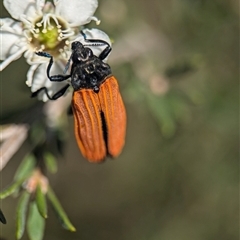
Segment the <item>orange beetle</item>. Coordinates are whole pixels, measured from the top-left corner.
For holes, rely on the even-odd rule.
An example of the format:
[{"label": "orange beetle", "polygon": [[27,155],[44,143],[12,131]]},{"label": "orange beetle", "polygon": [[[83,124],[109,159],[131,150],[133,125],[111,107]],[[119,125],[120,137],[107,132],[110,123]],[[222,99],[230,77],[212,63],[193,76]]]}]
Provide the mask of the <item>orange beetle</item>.
[{"label": "orange beetle", "polygon": [[[103,40],[91,39],[84,39],[94,46],[108,45],[98,57],[93,54],[92,50],[78,41],[72,43],[72,54],[67,64],[65,73],[69,67],[71,60],[72,62],[71,71],[69,75],[56,75],[50,76],[50,70],[53,63],[53,57],[49,54],[45,52],[36,52],[37,55],[51,58],[47,70],[47,75],[50,81],[60,82],[71,78],[71,84],[74,90],[72,100],[72,109],[74,117],[75,127],[75,136],[79,147],[84,157],[91,162],[102,162],[106,156],[117,157],[121,152],[125,142],[126,124],[126,111],[119,90],[118,82],[111,72],[110,66],[103,61],[111,51],[110,45]],[[43,89],[50,100],[54,100],[62,96],[66,91],[70,84],[66,84],[63,88],[52,96],[49,95],[46,87],[41,88],[32,94],[33,98]]]}]

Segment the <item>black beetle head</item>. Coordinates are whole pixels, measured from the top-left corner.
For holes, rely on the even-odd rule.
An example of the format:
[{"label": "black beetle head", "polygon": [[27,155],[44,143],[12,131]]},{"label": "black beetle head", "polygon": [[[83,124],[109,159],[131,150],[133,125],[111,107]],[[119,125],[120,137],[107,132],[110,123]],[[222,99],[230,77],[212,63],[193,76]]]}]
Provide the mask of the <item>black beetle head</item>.
[{"label": "black beetle head", "polygon": [[72,51],[76,51],[75,50],[80,48],[84,48],[83,44],[81,42],[77,41],[76,41],[72,43],[71,47]]},{"label": "black beetle head", "polygon": [[91,49],[86,47],[84,47],[84,46],[81,42],[77,41],[76,41],[72,43],[72,61],[75,62],[83,62],[89,60],[93,55],[93,53]]}]

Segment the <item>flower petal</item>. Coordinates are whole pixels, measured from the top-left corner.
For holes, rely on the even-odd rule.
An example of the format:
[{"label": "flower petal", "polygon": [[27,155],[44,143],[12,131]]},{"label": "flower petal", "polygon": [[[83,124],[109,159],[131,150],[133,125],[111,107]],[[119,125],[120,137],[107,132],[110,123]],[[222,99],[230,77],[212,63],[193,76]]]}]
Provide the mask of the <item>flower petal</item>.
[{"label": "flower petal", "polygon": [[28,71],[27,76],[26,85],[29,87],[33,86],[32,85],[32,83],[36,69],[38,69],[40,64],[34,64],[33,66],[32,64]]},{"label": "flower petal", "polygon": [[71,0],[71,4],[69,0],[56,0],[54,1],[56,8],[56,13],[66,19],[72,27],[74,26],[78,26],[83,25],[90,22],[92,19],[93,15],[96,10],[98,6],[98,1],[96,0]]},{"label": "flower petal", "polygon": [[27,47],[25,41],[24,43],[24,38],[22,35],[22,31],[21,24],[9,18],[3,18],[5,19],[0,19],[0,29],[1,43],[0,60],[4,60],[0,65],[0,71],[1,71],[10,63],[15,60],[19,58],[26,49]]},{"label": "flower petal", "polygon": [[[54,95],[57,92],[67,84],[67,81],[59,82],[52,82],[48,79],[46,75],[46,70],[48,65],[48,61],[47,63],[39,64],[37,67],[34,65],[31,66],[27,75],[27,84],[32,86],[31,87],[31,91],[34,92],[38,90],[43,87],[46,87],[50,96]],[[51,69],[51,73],[52,75],[57,74],[61,74],[63,71],[59,65],[55,63]],[[38,99],[39,99],[45,102],[49,100],[45,92],[41,91],[38,95]]]},{"label": "flower petal", "polygon": [[[105,41],[111,46],[111,41],[108,35],[104,32],[98,29],[94,28],[90,29],[84,29],[83,32],[86,36],[86,39],[97,39]],[[93,51],[94,55],[99,56],[101,53],[106,47],[106,45],[96,46],[92,45],[94,46],[87,46]],[[74,41],[79,41],[84,45],[89,45],[89,42],[85,41],[85,39],[83,35],[81,34],[80,33]],[[109,55],[103,60],[106,62],[109,56]]]},{"label": "flower petal", "polygon": [[12,17],[18,20],[20,20],[20,16],[24,14],[25,15],[29,17],[32,17],[36,15],[36,10],[38,10],[38,12],[43,5],[44,0],[36,0],[38,1],[32,0],[4,0],[3,4]]},{"label": "flower petal", "polygon": [[21,36],[21,34],[22,30],[21,25],[19,22],[15,22],[15,21],[9,18],[3,18],[5,19],[0,19],[0,23],[1,25],[0,29],[1,43],[0,60],[3,60],[7,58],[14,53],[19,50],[19,47],[14,44],[20,40],[18,39],[24,36]]},{"label": "flower petal", "polygon": [[0,71],[1,71],[6,67],[13,61],[16,60],[21,57],[22,53],[26,50],[26,48],[22,48],[20,49],[12,55],[6,59],[2,62],[1,61],[0,67]]}]

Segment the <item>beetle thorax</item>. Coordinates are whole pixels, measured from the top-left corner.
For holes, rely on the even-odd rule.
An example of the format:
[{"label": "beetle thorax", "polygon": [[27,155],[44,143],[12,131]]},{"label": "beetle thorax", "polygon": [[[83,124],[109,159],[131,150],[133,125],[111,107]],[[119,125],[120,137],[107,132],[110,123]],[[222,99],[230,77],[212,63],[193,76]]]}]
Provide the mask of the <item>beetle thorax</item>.
[{"label": "beetle thorax", "polygon": [[76,59],[73,59],[73,62],[71,73],[71,82],[74,89],[74,90],[85,89],[92,89],[96,92],[98,91],[99,87],[111,73],[111,71],[110,66],[102,61],[97,57],[93,55],[89,55],[89,51],[83,53],[83,50],[81,53],[81,58],[86,57],[84,60],[79,61],[74,61]]}]

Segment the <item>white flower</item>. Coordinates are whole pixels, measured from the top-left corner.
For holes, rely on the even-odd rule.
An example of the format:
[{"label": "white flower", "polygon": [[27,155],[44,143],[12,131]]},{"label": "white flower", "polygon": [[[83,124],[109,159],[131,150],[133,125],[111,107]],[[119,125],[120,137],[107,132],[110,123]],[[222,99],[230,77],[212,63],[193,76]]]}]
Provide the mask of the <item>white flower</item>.
[{"label": "white flower", "polygon": [[[51,70],[51,74],[61,74],[68,59],[71,53],[70,47],[71,43],[76,40],[84,42],[84,38],[79,32],[79,28],[83,25],[88,23],[93,20],[99,23],[99,20],[93,15],[98,5],[98,0],[54,0],[53,4],[44,0],[4,0],[4,5],[10,14],[16,21],[10,18],[6,18],[0,19],[0,37],[1,43],[0,60],[3,60],[0,65],[0,72],[13,61],[19,59],[24,53],[27,63],[31,65],[27,75],[27,79],[26,84],[30,87],[33,92],[44,86],[48,88],[49,95],[53,94],[67,84],[63,82],[51,82],[46,75],[46,70],[49,60],[48,58],[40,57],[35,54],[36,51],[42,51],[47,52],[53,56],[55,62]],[[98,29],[86,30],[85,31],[87,38],[102,39],[110,43],[109,37],[104,33]],[[94,55],[98,55],[103,48],[93,46]],[[38,97],[46,102],[48,99],[45,93],[41,93]]]}]

